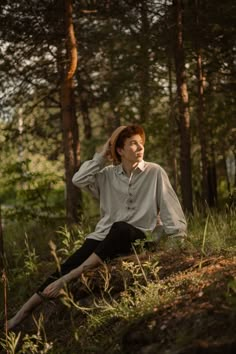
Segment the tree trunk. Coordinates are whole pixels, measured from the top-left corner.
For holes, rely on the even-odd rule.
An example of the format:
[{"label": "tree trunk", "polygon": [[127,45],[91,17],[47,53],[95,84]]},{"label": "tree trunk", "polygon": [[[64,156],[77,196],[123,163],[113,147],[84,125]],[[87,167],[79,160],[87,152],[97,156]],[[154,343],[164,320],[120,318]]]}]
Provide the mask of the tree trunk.
[{"label": "tree trunk", "polygon": [[4,268],[4,248],[3,233],[2,222],[1,207],[1,203],[0,206],[0,271],[2,272]]},{"label": "tree trunk", "polygon": [[[235,169],[235,173],[234,180],[233,189],[236,189],[236,167]],[[233,152],[235,160],[235,167],[236,165],[236,149],[234,149]]]},{"label": "tree trunk", "polygon": [[195,0],[196,22],[196,44],[197,66],[197,70],[198,92],[198,112],[197,116],[199,137],[201,152],[201,165],[202,187],[202,194],[203,206],[205,206],[205,203],[209,204],[208,195],[208,178],[207,173],[208,169],[207,148],[206,137],[206,133],[207,129],[206,128],[207,124],[206,119],[204,112],[204,80],[202,60],[201,47],[199,43],[200,36],[199,35],[200,28],[199,17],[199,0]]},{"label": "tree trunk", "polygon": [[72,0],[65,0],[65,19],[66,41],[66,52],[67,64],[61,86],[61,105],[62,117],[63,133],[64,147],[65,169],[66,191],[66,211],[67,221],[70,223],[77,222],[79,217],[78,211],[81,204],[80,191],[72,183],[72,177],[79,167],[80,157],[80,148],[78,126],[76,117],[75,106],[74,91],[73,78],[77,65],[77,50],[72,19]]},{"label": "tree trunk", "polygon": [[202,198],[204,203],[209,202],[207,197],[208,191],[207,173],[208,165],[207,153],[206,132],[206,121],[204,118],[204,103],[203,96],[204,94],[203,77],[202,62],[201,49],[197,47],[197,69],[198,91],[198,113],[197,117],[198,123],[198,128],[200,144],[201,152],[201,165],[202,187]]},{"label": "tree trunk", "polygon": [[[217,206],[218,197],[217,188],[217,179],[216,168],[215,155],[215,151],[213,143],[211,145],[211,158],[209,163],[207,172],[208,174],[208,203],[210,207],[214,207]],[[210,141],[213,141],[213,137],[212,136]]]},{"label": "tree trunk", "polygon": [[149,54],[148,49],[150,40],[149,35],[150,29],[148,15],[148,5],[146,0],[142,0],[140,10],[141,8],[141,59],[140,66],[141,64],[140,71],[140,123],[147,122],[149,116],[150,102],[149,104],[150,98],[150,93],[149,84],[150,78],[149,69],[150,71]]},{"label": "tree trunk", "polygon": [[[109,104],[110,108],[110,112],[104,117],[104,121],[103,125],[107,134],[111,135],[116,128],[121,125],[119,108],[119,104],[117,100],[116,89],[115,90],[111,92]],[[113,81],[114,73],[114,64],[116,60],[112,41],[109,41],[109,51],[108,49],[109,55],[109,68],[112,87],[114,87]],[[109,0],[106,2],[107,22],[110,28],[112,28],[112,17],[110,13],[111,7],[111,1]]]},{"label": "tree trunk", "polygon": [[173,182],[172,183],[175,191],[177,192],[177,186],[178,182],[177,173],[177,169],[176,148],[176,134],[175,129],[176,125],[175,114],[174,104],[172,86],[172,68],[170,54],[169,52],[167,53],[168,57],[168,81],[169,101],[170,108],[169,115],[169,120],[170,140],[170,155],[171,153],[170,159],[171,161]]},{"label": "tree trunk", "polygon": [[180,137],[180,159],[181,181],[181,188],[183,203],[184,210],[190,213],[193,213],[192,193],[192,184],[191,161],[191,155],[190,151],[191,147],[190,136],[190,120],[189,107],[188,92],[186,80],[185,63],[184,55],[183,38],[183,26],[182,9],[181,0],[173,0],[173,5],[175,17],[176,30],[175,51],[175,57],[176,79],[177,84],[178,106],[179,119]]}]

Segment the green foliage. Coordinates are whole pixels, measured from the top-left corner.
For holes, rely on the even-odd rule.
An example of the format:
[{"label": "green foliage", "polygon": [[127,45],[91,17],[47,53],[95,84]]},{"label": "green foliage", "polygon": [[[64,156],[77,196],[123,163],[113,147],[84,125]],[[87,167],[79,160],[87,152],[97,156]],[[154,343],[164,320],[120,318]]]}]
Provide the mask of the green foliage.
[{"label": "green foliage", "polygon": [[64,199],[61,192],[60,194],[61,200],[56,196],[55,186],[60,182],[60,177],[54,173],[40,172],[32,172],[30,165],[31,161],[27,158],[26,160],[6,164],[4,169],[1,171],[2,175],[2,186],[1,199],[3,203],[13,203],[7,208],[3,209],[5,218],[10,219],[17,219],[27,221],[34,219],[40,219],[50,220],[51,217],[58,216],[63,216],[63,205]]},{"label": "green foliage", "polygon": [[199,213],[196,212],[194,216],[189,218],[189,226],[188,239],[196,249],[199,249],[203,255],[207,255],[214,254],[222,252],[230,252],[234,253],[236,249],[235,243],[236,229],[236,211],[232,210],[223,212],[208,210],[208,214],[205,218]]},{"label": "green foliage", "polygon": [[[144,125],[148,138],[146,158],[161,164],[168,172],[171,178],[177,173],[179,181],[180,141],[176,108],[177,104],[174,59],[175,61],[172,5],[171,1],[148,1],[111,2],[107,5],[104,1],[74,2],[74,22],[75,34],[78,41],[79,63],[75,78],[75,94],[81,141],[81,161],[92,156],[96,146],[103,143],[117,124],[140,123]],[[59,89],[63,66],[66,61],[64,52],[65,36],[63,29],[63,10],[61,1],[35,1],[30,5],[25,0],[21,6],[15,1],[1,3],[0,22],[2,50],[0,54],[1,96],[2,106],[0,121],[1,162],[6,156],[6,148],[11,150],[17,147],[20,153],[30,152],[34,155],[41,154],[53,163],[61,158],[63,152],[62,141],[62,128],[60,118]],[[190,100],[192,144],[193,183],[195,197],[201,199],[201,150],[198,127],[198,81],[196,77],[196,48],[198,43],[201,50],[204,75],[204,129],[207,145],[207,158],[217,169],[219,201],[228,194],[227,177],[224,167],[227,149],[235,150],[235,130],[233,117],[235,116],[235,87],[233,83],[235,23],[235,5],[229,0],[223,3],[216,1],[199,2],[198,22],[196,18],[196,2],[186,2],[183,10],[187,81]],[[8,188],[3,199],[15,198],[14,188]],[[177,170],[172,169],[174,158],[177,165]],[[86,129],[89,125],[90,135],[86,137]],[[91,13],[84,12],[86,7]],[[62,198],[62,189],[59,193]],[[226,140],[221,136],[227,136]]]},{"label": "green foliage", "polygon": [[58,251],[62,256],[67,257],[71,255],[73,253],[81,246],[84,241],[85,236],[89,233],[89,229],[88,227],[84,227],[85,223],[86,222],[82,222],[83,227],[79,226],[69,227],[66,225],[59,227],[59,230],[55,232],[60,238],[61,247],[60,247]]},{"label": "green foliage", "polygon": [[228,281],[227,288],[227,292],[226,290],[225,296],[229,305],[232,306],[236,311],[236,278],[234,277]]},{"label": "green foliage", "polygon": [[[17,334],[13,332],[9,332],[9,333],[5,339],[0,339],[0,343],[3,349],[9,354],[17,354],[15,353],[23,354],[27,353],[36,354],[45,354],[50,352],[53,347],[53,344],[48,342],[44,330],[42,323],[42,318],[40,317],[39,321],[35,323],[38,329],[36,334],[26,334],[23,336],[21,332]],[[20,345],[20,350],[19,348]]]},{"label": "green foliage", "polygon": [[11,354],[15,354],[16,352],[17,347],[21,334],[22,333],[18,333],[16,336],[16,333],[12,332],[6,337],[8,338],[4,339],[1,339],[0,344],[3,346],[1,347],[7,351],[5,352],[9,351]]},{"label": "green foliage", "polygon": [[24,263],[24,267],[27,275],[37,272],[37,265],[38,257],[36,254],[35,248],[31,248],[27,234],[25,236],[25,245],[26,249],[25,250]]}]

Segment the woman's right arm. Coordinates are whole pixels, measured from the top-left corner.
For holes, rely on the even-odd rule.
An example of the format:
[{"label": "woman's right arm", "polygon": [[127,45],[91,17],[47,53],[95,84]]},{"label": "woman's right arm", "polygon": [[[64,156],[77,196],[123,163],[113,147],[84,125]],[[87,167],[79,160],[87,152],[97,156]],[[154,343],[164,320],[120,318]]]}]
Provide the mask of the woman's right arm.
[{"label": "woman's right arm", "polygon": [[110,150],[109,139],[104,146],[102,152],[100,153],[95,153],[95,154],[92,160],[85,161],[80,167],[78,171],[75,174],[72,179],[73,184],[79,188],[88,188],[91,192],[97,196],[98,189],[96,176],[104,167],[106,162],[109,158],[109,148]]}]

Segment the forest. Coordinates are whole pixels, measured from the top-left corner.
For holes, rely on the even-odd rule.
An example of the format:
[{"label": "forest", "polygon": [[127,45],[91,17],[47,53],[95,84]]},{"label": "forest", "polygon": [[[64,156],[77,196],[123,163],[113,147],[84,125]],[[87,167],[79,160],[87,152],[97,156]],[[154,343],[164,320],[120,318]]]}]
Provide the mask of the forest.
[{"label": "forest", "polygon": [[[105,353],[110,354],[155,353],[234,353],[236,348],[235,330],[236,320],[236,108],[236,56],[236,3],[232,0],[40,0],[2,0],[0,6],[0,268],[0,353],[20,353]],[[146,132],[145,160],[159,164],[165,169],[178,196],[188,221],[188,234],[185,246],[165,240],[146,251],[139,243],[133,256],[115,260],[99,268],[97,273],[89,271],[58,300],[45,302],[34,315],[15,331],[7,331],[4,324],[56,265],[75,251],[99,220],[99,205],[88,193],[74,186],[71,179],[83,162],[92,158],[119,125],[140,124]]]}]

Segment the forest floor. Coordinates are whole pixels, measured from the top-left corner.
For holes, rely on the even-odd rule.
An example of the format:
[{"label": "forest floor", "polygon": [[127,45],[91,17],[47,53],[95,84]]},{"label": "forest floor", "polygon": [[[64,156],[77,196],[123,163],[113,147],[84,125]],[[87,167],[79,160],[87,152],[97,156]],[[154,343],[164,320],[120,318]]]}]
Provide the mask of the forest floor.
[{"label": "forest floor", "polygon": [[[36,318],[39,313],[43,313],[44,319],[44,330],[47,334],[47,341],[54,344],[54,349],[48,353],[89,354],[97,353],[158,354],[185,354],[220,353],[227,354],[236,353],[236,256],[229,253],[202,257],[198,252],[179,252],[164,250],[160,252],[149,252],[139,256],[141,264],[148,260],[154,261],[158,256],[158,279],[152,281],[159,282],[161,286],[158,294],[159,298],[169,297],[164,301],[157,301],[155,306],[151,306],[148,311],[128,319],[121,316],[111,317],[92,329],[90,334],[85,335],[76,342],[73,332],[75,328],[81,329],[86,326],[87,315],[82,311],[69,308],[59,300],[46,302],[35,312]],[[88,308],[93,306],[94,298],[98,299],[101,294],[99,290],[102,281],[106,283],[107,281],[102,273],[90,271],[86,276],[86,280],[79,290],[76,284],[73,285],[73,290],[75,302],[79,299],[81,306]],[[133,256],[112,261],[108,266],[110,295],[118,302],[125,290],[124,283],[128,286],[132,286],[132,277],[124,282],[124,271],[120,268],[123,260],[136,262],[138,260]],[[23,337],[27,333],[34,333],[36,329],[34,321],[30,318],[17,328],[17,332],[21,331]],[[61,352],[58,348],[64,348]]]},{"label": "forest floor", "polygon": [[174,300],[156,309],[145,318],[141,318],[137,323],[133,324],[127,332],[123,339],[124,353],[140,353],[144,354],[164,353],[179,354],[222,353],[226,354],[231,353],[236,353],[236,257],[212,256],[201,259],[200,255],[191,256],[164,253],[160,255],[160,261],[161,269],[159,273],[162,280],[165,284],[172,284],[176,297]]}]

